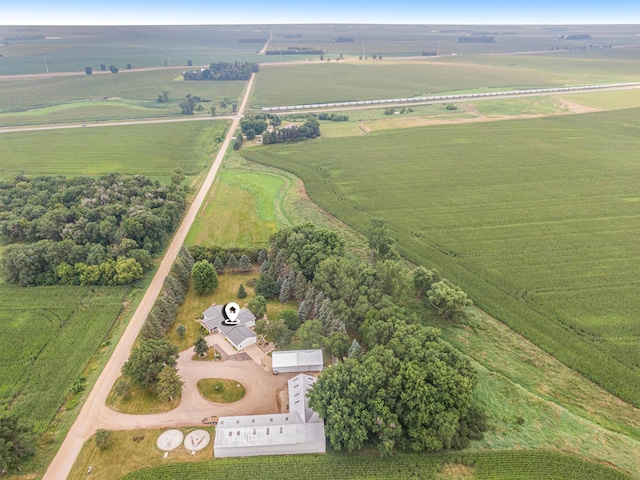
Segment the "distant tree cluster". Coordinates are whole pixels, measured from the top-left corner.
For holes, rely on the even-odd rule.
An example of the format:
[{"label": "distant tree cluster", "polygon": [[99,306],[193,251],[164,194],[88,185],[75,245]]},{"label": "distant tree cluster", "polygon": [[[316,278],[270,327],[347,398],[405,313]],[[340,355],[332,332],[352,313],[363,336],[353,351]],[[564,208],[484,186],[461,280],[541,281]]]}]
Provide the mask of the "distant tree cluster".
[{"label": "distant tree cluster", "polygon": [[322,49],[318,49],[309,47],[289,47],[285,50],[268,50],[264,53],[267,55],[321,55],[324,53]]},{"label": "distant tree cluster", "polygon": [[423,56],[437,56],[437,51],[422,51],[421,54]]},{"label": "distant tree cluster", "polygon": [[278,128],[264,134],[263,137],[263,144],[290,143],[316,138],[321,135],[318,120],[314,115],[310,115],[302,126],[299,126],[294,124],[288,125],[282,128]]},{"label": "distant tree cluster", "polygon": [[182,77],[186,80],[200,81],[201,80],[213,80],[217,81],[234,80],[246,80],[250,79],[251,75],[259,71],[259,64],[256,62],[236,62],[232,63],[224,62],[211,63],[208,69],[204,69],[197,71],[184,72]]},{"label": "distant tree cluster", "polygon": [[321,113],[318,117],[319,120],[338,122],[348,121],[349,117],[346,115],[342,115],[334,113]]},{"label": "distant tree cluster", "polygon": [[340,36],[333,41],[336,43],[350,43],[354,42],[354,38],[352,37],[344,37]]},{"label": "distant tree cluster", "polygon": [[169,234],[178,224],[185,207],[186,199],[184,190],[180,188],[181,176],[177,174],[170,185],[162,185],[143,176],[126,177],[118,174],[111,174],[102,178],[78,177],[44,177],[28,178],[20,175],[12,181],[0,182],[0,236],[5,243],[12,243],[5,249],[0,266],[6,279],[21,286],[64,284],[126,284],[141,278],[142,274],[152,266],[152,255],[161,251]]},{"label": "distant tree cluster", "polygon": [[0,412],[0,477],[9,472],[13,472],[18,469],[20,464],[29,458],[34,454],[36,443],[36,436],[33,431],[32,426],[26,423],[23,418],[19,417],[14,412]]}]

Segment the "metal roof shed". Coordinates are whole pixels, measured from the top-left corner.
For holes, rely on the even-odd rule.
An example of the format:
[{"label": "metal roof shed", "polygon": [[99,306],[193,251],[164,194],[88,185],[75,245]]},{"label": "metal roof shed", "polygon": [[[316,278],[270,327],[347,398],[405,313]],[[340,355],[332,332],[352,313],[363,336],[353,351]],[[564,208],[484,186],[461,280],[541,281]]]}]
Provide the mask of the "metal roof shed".
[{"label": "metal roof shed", "polygon": [[274,374],[281,373],[307,372],[312,371],[322,371],[323,367],[323,355],[322,350],[318,349],[312,350],[273,351],[272,355],[272,370]]}]

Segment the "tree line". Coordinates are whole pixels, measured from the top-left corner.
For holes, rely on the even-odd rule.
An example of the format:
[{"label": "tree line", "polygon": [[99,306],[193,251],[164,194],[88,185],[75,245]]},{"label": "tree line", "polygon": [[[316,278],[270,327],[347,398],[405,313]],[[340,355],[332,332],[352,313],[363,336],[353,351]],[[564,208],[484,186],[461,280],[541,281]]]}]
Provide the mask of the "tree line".
[{"label": "tree line", "polygon": [[19,176],[12,181],[0,182],[0,236],[9,246],[5,249],[0,267],[5,278],[10,282],[22,286],[62,284],[105,285],[130,283],[140,278],[144,272],[152,267],[152,256],[161,252],[168,236],[178,225],[186,204],[186,193],[181,186],[183,175],[176,171],[169,186],[140,175],[129,177],[114,173],[101,178],[81,177],[68,178],[47,176],[31,178]]},{"label": "tree line", "polygon": [[[370,260],[366,262],[347,257],[342,240],[333,232],[319,229],[309,223],[278,231],[271,238],[269,251],[262,262],[255,289],[260,298],[278,297],[282,302],[300,301],[298,312],[284,312],[278,320],[256,322],[256,333],[269,336],[280,346],[291,340],[294,330],[305,348],[323,348],[343,361],[324,372],[310,394],[310,404],[325,420],[329,444],[336,450],[353,450],[372,446],[385,454],[395,449],[431,452],[449,448],[462,448],[471,439],[480,437],[485,417],[470,404],[476,377],[469,361],[440,338],[438,329],[424,326],[425,307],[449,322],[463,317],[471,302],[463,291],[439,275],[437,271],[419,267],[409,273],[399,257],[384,221],[374,219],[369,232]],[[416,300],[421,307],[413,309]]]},{"label": "tree line", "polygon": [[211,63],[208,69],[203,69],[199,71],[191,71],[182,73],[184,80],[190,80],[194,81],[209,80],[221,81],[232,80],[249,80],[252,74],[259,72],[259,63],[255,62],[236,62],[232,63],[226,62],[218,62],[216,63]]}]

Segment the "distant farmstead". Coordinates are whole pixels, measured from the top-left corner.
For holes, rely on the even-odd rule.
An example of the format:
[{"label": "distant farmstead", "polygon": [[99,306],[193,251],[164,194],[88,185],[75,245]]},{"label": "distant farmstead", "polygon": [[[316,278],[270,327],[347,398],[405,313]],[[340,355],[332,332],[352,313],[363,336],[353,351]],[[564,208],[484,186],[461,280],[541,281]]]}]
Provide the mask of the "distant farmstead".
[{"label": "distant farmstead", "polygon": [[316,381],[314,377],[302,374],[295,377],[288,382],[289,405],[289,413],[241,416],[221,417],[217,425],[214,444],[214,454],[216,458],[287,454],[320,453],[326,453],[326,443],[323,420],[309,407],[307,394],[309,390]]},{"label": "distant farmstead", "polygon": [[255,322],[256,318],[250,310],[243,307],[237,317],[237,324],[229,325],[225,324],[225,318],[223,312],[224,305],[213,305],[203,312],[203,318],[199,321],[209,333],[222,333],[226,338],[237,350],[241,350],[251,345],[256,343],[256,334],[249,328],[255,326]]}]

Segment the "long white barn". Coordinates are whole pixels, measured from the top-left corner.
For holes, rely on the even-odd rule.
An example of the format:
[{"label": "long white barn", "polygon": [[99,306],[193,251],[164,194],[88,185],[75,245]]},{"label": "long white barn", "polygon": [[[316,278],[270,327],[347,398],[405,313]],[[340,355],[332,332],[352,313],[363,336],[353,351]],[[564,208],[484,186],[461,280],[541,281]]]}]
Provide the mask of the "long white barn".
[{"label": "long white barn", "polygon": [[326,444],[323,421],[308,405],[307,392],[315,382],[316,378],[301,374],[288,381],[289,403],[289,413],[260,415],[221,417],[218,422],[214,444],[214,453],[216,458],[268,455],[312,453],[326,453]]}]

